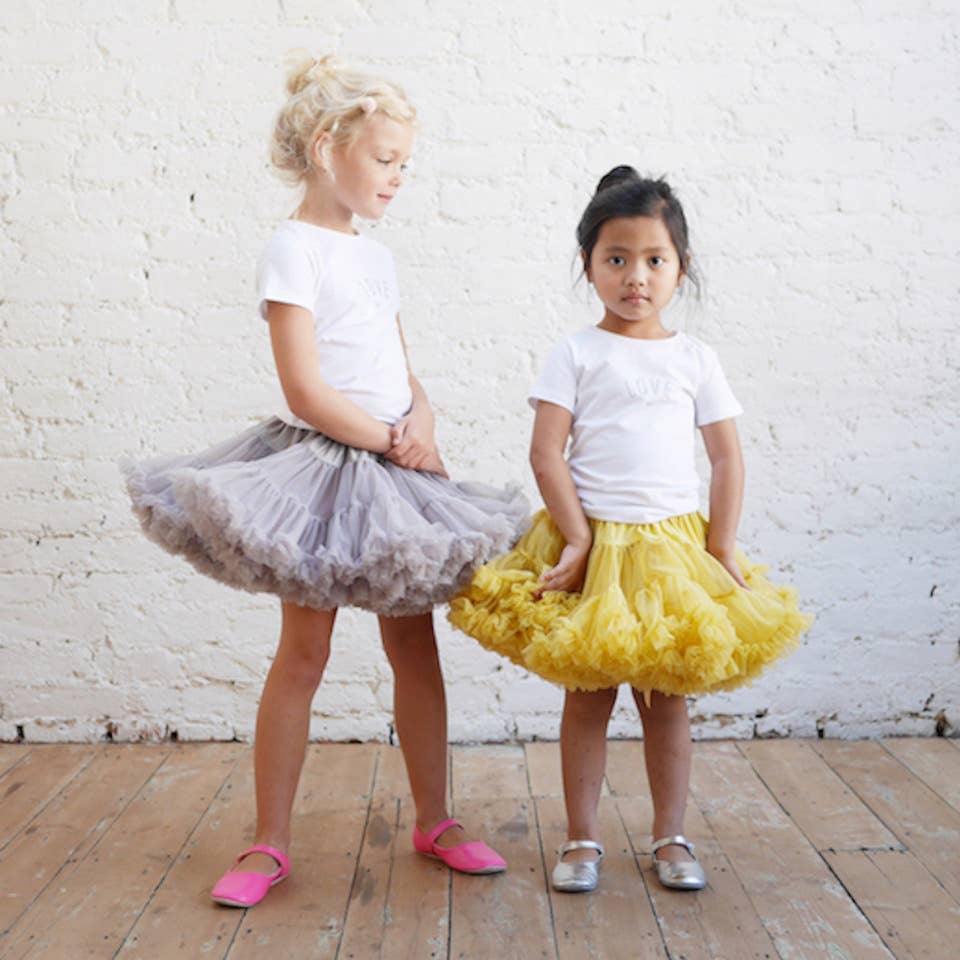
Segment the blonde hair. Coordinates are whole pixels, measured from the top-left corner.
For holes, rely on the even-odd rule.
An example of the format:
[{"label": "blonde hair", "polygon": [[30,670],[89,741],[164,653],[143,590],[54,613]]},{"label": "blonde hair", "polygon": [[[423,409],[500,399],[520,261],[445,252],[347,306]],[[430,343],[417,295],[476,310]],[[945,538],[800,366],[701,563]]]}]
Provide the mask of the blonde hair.
[{"label": "blonde hair", "polygon": [[355,139],[366,119],[377,112],[399,122],[414,123],[416,113],[402,89],[397,85],[365,73],[331,55],[317,58],[303,51],[295,51],[285,86],[290,96],[276,118],[271,145],[271,161],[281,175],[295,183],[301,182],[313,169],[311,154],[316,139],[324,132],[331,138],[324,146],[325,162],[332,146],[347,145]]}]

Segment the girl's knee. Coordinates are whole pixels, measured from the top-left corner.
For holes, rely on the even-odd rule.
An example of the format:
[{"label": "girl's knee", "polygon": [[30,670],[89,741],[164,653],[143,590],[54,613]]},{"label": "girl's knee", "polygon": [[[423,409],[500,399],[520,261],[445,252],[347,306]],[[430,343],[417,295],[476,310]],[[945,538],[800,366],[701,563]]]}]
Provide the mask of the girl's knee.
[{"label": "girl's knee", "polygon": [[274,662],[274,669],[282,671],[287,682],[300,686],[314,688],[319,685],[329,658],[330,650],[329,641],[316,643],[312,646],[293,646],[281,647]]},{"label": "girl's knee", "polygon": [[434,643],[418,643],[406,644],[401,642],[395,643],[383,642],[388,661],[395,676],[432,676],[440,673],[440,665],[438,652]]},{"label": "girl's knee", "polygon": [[282,671],[289,682],[304,686],[316,686],[320,682],[330,654],[330,643],[335,611],[310,610],[285,604],[280,642],[274,662],[274,669]]},{"label": "girl's knee", "polygon": [[407,665],[422,666],[439,661],[431,615],[427,614],[419,617],[392,618],[380,617],[381,638],[386,655],[394,671],[402,669]]},{"label": "girl's knee", "polygon": [[616,688],[594,691],[576,691],[568,690],[565,696],[564,713],[569,716],[585,720],[607,720],[612,712],[616,700],[617,692]]},{"label": "girl's knee", "polygon": [[633,695],[642,717],[655,720],[685,715],[687,711],[686,697],[682,696],[667,695],[656,691],[644,691],[633,689]]}]

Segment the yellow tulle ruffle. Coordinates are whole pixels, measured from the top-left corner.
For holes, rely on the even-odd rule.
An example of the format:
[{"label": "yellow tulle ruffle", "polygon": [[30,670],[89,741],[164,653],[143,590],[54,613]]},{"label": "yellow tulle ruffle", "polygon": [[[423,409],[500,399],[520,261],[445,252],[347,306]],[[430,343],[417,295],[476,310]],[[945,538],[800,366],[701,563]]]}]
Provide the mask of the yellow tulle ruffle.
[{"label": "yellow tulle ruffle", "polygon": [[582,593],[546,592],[539,601],[532,598],[541,574],[557,562],[565,541],[547,511],[539,511],[525,535],[511,552],[477,569],[471,583],[451,600],[450,622],[485,646],[548,680],[570,689],[597,690],[626,683],[640,690],[682,695],[734,688],[752,680],[767,665],[795,647],[813,619],[798,610],[795,590],[766,581],[767,568],[751,561],[738,549],[736,559],[750,590],[739,587],[723,566],[705,550],[708,521],[697,512],[649,524],[626,524],[591,520],[593,543]]}]

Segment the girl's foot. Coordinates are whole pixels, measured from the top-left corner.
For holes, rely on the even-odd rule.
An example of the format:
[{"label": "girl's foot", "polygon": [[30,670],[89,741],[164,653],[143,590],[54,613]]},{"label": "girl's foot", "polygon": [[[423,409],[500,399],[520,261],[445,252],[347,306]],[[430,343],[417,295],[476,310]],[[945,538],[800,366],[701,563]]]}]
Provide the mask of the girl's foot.
[{"label": "girl's foot", "polygon": [[579,848],[569,847],[562,857],[564,863],[585,863],[598,861],[602,855],[593,847],[589,847]]},{"label": "girl's foot", "polygon": [[[450,848],[472,840],[463,827],[459,822],[453,821],[450,826],[437,836],[435,843],[445,848]],[[429,831],[420,831],[424,833]]]},{"label": "girl's foot", "polygon": [[683,844],[673,843],[664,846],[658,849],[655,854],[656,859],[665,862],[693,862],[695,859]]},{"label": "girl's foot", "polygon": [[[671,889],[690,890],[702,889],[706,884],[705,876],[702,867],[696,859],[694,853],[694,845],[680,834],[662,838],[654,842],[651,849],[653,863],[660,884]],[[663,856],[657,856],[662,852]]]},{"label": "girl's foot", "polygon": [[[235,872],[240,872],[270,874],[274,872],[277,868],[277,861],[273,856],[259,852],[254,852],[246,856],[231,869]],[[258,846],[269,846],[261,844],[256,844],[249,849],[254,850]]]},{"label": "girl's foot", "polygon": [[[285,853],[276,848],[258,844],[242,852],[239,856],[235,865],[222,876],[211,892],[212,899],[221,904],[244,908],[254,906],[262,900],[271,887],[285,879],[290,874],[290,862]],[[241,869],[251,857],[265,857],[272,863],[269,872],[253,871]]]},{"label": "girl's foot", "polygon": [[568,840],[558,849],[558,861],[552,873],[552,884],[554,889],[563,892],[590,892],[596,888],[598,881],[598,866],[604,855],[603,845],[591,840]]},{"label": "girl's foot", "polygon": [[[503,872],[507,865],[504,859],[482,841],[460,841],[459,837],[464,835],[460,822],[453,819],[445,819],[425,833],[417,824],[414,829],[413,843],[416,850],[424,855],[440,860],[456,871],[471,874],[489,874]],[[453,838],[447,838],[447,843],[439,843],[445,833],[453,833]],[[459,835],[454,831],[459,829]]]}]

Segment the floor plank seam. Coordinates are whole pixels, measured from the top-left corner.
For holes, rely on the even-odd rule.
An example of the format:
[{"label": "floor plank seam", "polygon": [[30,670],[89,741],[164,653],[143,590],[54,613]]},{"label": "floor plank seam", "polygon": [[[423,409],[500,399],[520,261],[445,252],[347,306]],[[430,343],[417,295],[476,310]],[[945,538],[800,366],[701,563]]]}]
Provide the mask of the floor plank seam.
[{"label": "floor plank seam", "polygon": [[908,850],[910,849],[908,842],[900,834],[871,804],[868,799],[859,792],[854,785],[846,780],[839,771],[833,765],[827,757],[817,751],[818,754],[830,768],[841,780],[853,794],[902,845]]},{"label": "floor plank seam", "polygon": [[[533,810],[537,834],[537,842],[540,853],[541,873],[545,886],[548,912],[553,941],[555,960],[559,960],[559,947],[549,874],[547,868],[539,806],[531,793],[530,800]],[[529,770],[527,767],[528,790],[532,790],[529,780]]]},{"label": "floor plank seam", "polygon": [[666,960],[674,960],[663,927],[662,918],[657,909],[648,884],[646,875],[641,865],[641,857],[646,855],[637,851],[634,845],[632,836],[623,817],[619,801],[620,795],[611,793],[614,807],[617,813],[617,817],[625,834],[652,916],[655,920]]},{"label": "floor plank seam", "polygon": [[[747,763],[763,787],[779,808],[796,828],[812,848],[816,849],[815,845],[802,829],[799,824],[780,800],[773,788],[767,782],[760,771],[755,767],[748,754],[743,751],[737,742],[735,742],[736,750]],[[830,768],[836,777],[837,773]]]},{"label": "floor plank seam", "polygon": [[754,914],[760,927],[765,933],[770,944],[776,955],[777,960],[794,960],[793,952],[785,955],[777,945],[777,935],[775,931],[771,930],[764,916],[744,882],[743,874],[739,871],[735,859],[723,847],[712,826],[706,809],[692,796],[694,802],[708,826],[731,872]]},{"label": "floor plank seam", "polygon": [[[811,838],[805,832],[797,821],[779,799],[774,791],[754,765],[747,754],[737,745],[737,750],[747,761],[756,776],[770,796],[827,869],[829,874],[835,877],[841,884],[850,902],[857,912],[878,937],[881,945],[888,950],[891,960],[897,959],[890,951],[879,932],[838,876]],[[821,754],[817,753],[835,776],[863,802],[866,807],[896,836],[896,834],[856,792],[840,775]],[[765,929],[767,928],[759,911],[751,898],[751,902]],[[768,932],[776,947],[776,942],[772,932]],[[731,862],[731,868],[737,871]]]},{"label": "floor plank seam", "polygon": [[829,847],[817,848],[820,854],[829,853],[835,854],[854,852],[870,853],[871,852],[898,852],[896,853],[910,852],[904,844],[899,843],[891,845],[857,845],[846,847]]},{"label": "floor plank seam", "polygon": [[353,891],[356,886],[361,860],[371,816],[374,798],[374,790],[381,760],[381,755],[378,749],[376,756],[368,794],[366,814],[357,849],[352,877],[349,886],[347,899],[343,910],[337,946],[334,955],[334,960],[339,960],[346,928],[347,918],[352,900]]},{"label": "floor plank seam", "polygon": [[0,780],[5,778],[26,760],[28,756],[34,752],[34,747],[31,746],[24,752],[22,756],[14,760],[9,766],[2,770],[0,770]]},{"label": "floor plank seam", "polygon": [[820,857],[829,872],[836,880],[840,885],[846,894],[849,901],[871,930],[875,933],[882,948],[886,950],[890,960],[897,960],[896,956],[888,946],[880,931],[856,900],[853,894],[827,860],[821,854]]},{"label": "floor plank seam", "polygon": [[915,778],[919,781],[945,804],[951,808],[960,812],[960,807],[943,795],[923,777],[906,764],[901,758],[887,748],[886,744],[886,740],[880,740],[880,744],[883,748],[886,754],[897,762],[910,776]]},{"label": "floor plank seam", "polygon": [[[85,763],[65,782],[59,788],[40,808],[36,810],[29,820],[25,821],[21,828],[0,845],[0,854],[30,826],[70,785],[74,780],[82,774],[97,756],[98,750],[93,750]],[[10,769],[11,773],[19,764],[19,763]],[[23,757],[21,762],[27,758]]]},{"label": "floor plank seam", "polygon": [[452,952],[453,916],[453,871],[448,869],[447,878],[447,929],[446,952],[446,960],[450,960]]},{"label": "floor plank seam", "polygon": [[[900,842],[904,852],[911,854],[925,871],[950,899],[960,907],[960,897],[948,890],[938,876],[934,874],[924,859],[913,851],[905,839],[874,810],[865,799],[861,797],[862,801]],[[893,754],[885,748],[883,741],[879,741],[886,755],[891,756],[905,771],[911,777],[920,783],[935,796],[943,800],[937,792]],[[859,797],[860,796],[852,785],[848,784],[849,788]],[[955,809],[953,805],[944,800],[950,810]]]},{"label": "floor plank seam", "polygon": [[381,918],[381,929],[382,933],[380,953],[382,957],[382,940],[390,934],[387,928],[389,926],[390,896],[392,888],[392,880],[396,862],[396,855],[398,851],[398,843],[400,838],[401,816],[401,800],[398,796],[393,799],[394,807],[394,821],[393,838],[391,848],[391,853],[387,875],[383,910]]},{"label": "floor plank seam", "polygon": [[777,960],[794,960],[794,954],[791,947],[791,953],[784,954],[778,946],[778,937],[776,931],[771,929],[744,882],[743,875],[738,871],[734,859],[724,851],[723,855],[733,876],[742,891],[754,914],[760,927],[766,935],[776,955]]},{"label": "floor plank seam", "polygon": [[123,815],[129,807],[149,786],[154,779],[164,767],[167,763],[172,755],[173,750],[168,750],[161,761],[140,786],[137,790],[132,793],[128,801],[114,819],[110,826],[85,855],[85,858],[96,852],[96,851],[113,828],[115,824]]},{"label": "floor plank seam", "polygon": [[[72,856],[91,832],[97,828],[95,823],[70,851],[58,868],[33,898],[2,933],[1,937],[7,937],[43,896],[49,888],[70,867],[76,867],[81,860],[71,860]],[[163,759],[139,788],[132,793],[126,804],[117,812],[111,824],[84,855],[83,859],[91,855],[99,846],[115,824],[123,815],[143,789],[147,786],[169,757],[171,753],[167,752]]]},{"label": "floor plank seam", "polygon": [[[749,756],[737,747],[738,751],[747,761],[755,775],[769,795],[815,853],[822,858],[821,852],[812,838],[806,834],[801,825],[779,799],[775,791],[765,779],[762,774],[752,763]],[[847,789],[852,789],[839,775],[834,769],[827,764],[828,768]],[[825,757],[820,758],[826,763]]]},{"label": "floor plank seam", "polygon": [[[530,772],[526,749],[526,745],[522,743],[521,747],[523,754],[524,769],[528,795],[534,801],[534,794],[533,787],[530,776]],[[534,807],[536,810],[536,805],[534,802]]]},{"label": "floor plank seam", "polygon": [[221,960],[228,960],[229,955],[232,950],[238,936],[247,917],[250,908],[239,909],[240,917],[235,927],[233,932],[228,941],[224,952],[222,956]]},{"label": "floor plank seam", "polygon": [[[856,788],[854,784],[845,779],[841,773],[824,754],[814,748],[816,753],[831,771],[864,806],[899,842],[898,846],[862,847],[863,852],[874,850],[879,852],[888,851],[908,853],[916,858],[918,862],[930,877],[945,893],[949,898],[960,906],[960,900],[944,887],[943,883],[934,875],[925,862],[912,851],[909,845],[892,824],[887,821]],[[800,830],[801,834],[809,842],[829,871],[840,883],[857,912],[864,918],[870,927],[879,936],[879,932],[838,876],[816,845]],[[935,796],[940,797],[923,779],[918,776],[884,747],[882,741],[870,741],[879,743],[885,754],[892,757],[913,778],[917,780]],[[758,771],[751,765],[766,789],[774,796]],[[895,956],[880,936],[881,945],[890,952],[890,956],[895,960]],[[791,821],[800,829],[791,816]]]},{"label": "floor plank seam", "polygon": [[189,830],[183,842],[167,866],[162,875],[149,894],[141,908],[123,936],[117,949],[110,960],[116,960],[125,947],[128,938],[155,898],[157,893],[166,880],[170,872],[176,865],[184,851],[199,828],[207,814],[225,788],[228,781],[239,762],[239,752],[230,766],[221,783],[213,793],[207,807],[202,810],[193,826]]},{"label": "floor plank seam", "polygon": [[932,872],[926,862],[909,848],[905,848],[903,852],[913,857],[919,866],[955,905],[960,909],[960,899],[949,890],[945,886],[941,880]]},{"label": "floor plank seam", "polygon": [[[393,799],[394,815],[391,844],[391,852],[385,885],[383,905],[380,915],[380,935],[378,945],[378,958],[383,956],[383,944],[387,935],[388,917],[390,909],[389,905],[393,874],[396,862],[397,842],[399,835],[401,812],[401,800],[398,796]],[[347,932],[347,926],[350,921],[350,909],[354,901],[354,887],[351,885],[343,931],[341,937],[341,943]],[[363,845],[358,855],[358,865],[363,854]],[[359,880],[359,869],[355,878]],[[374,798],[371,794],[371,805]],[[338,946],[338,954],[342,947]]]},{"label": "floor plank seam", "polygon": [[[882,947],[886,950],[891,960],[896,960],[895,955],[891,952],[874,924],[857,902],[850,891],[833,869],[816,845],[780,801],[772,789],[746,755],[738,748],[738,752],[745,756],[755,774],[767,791],[827,869],[828,873],[839,882],[855,911],[866,923],[869,928],[876,934]],[[819,751],[815,751],[831,771],[860,801],[894,836],[899,836],[879,815],[840,773]]]},{"label": "floor plank seam", "polygon": [[919,864],[947,896],[960,908],[960,899],[944,886],[940,879],[932,873],[924,861],[908,850],[907,852],[915,857]]}]

